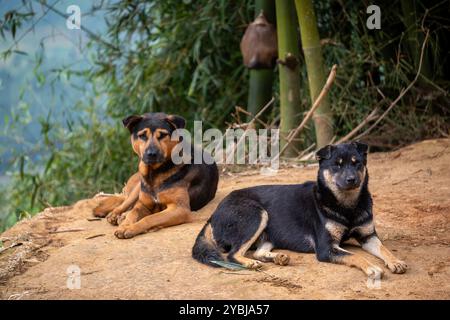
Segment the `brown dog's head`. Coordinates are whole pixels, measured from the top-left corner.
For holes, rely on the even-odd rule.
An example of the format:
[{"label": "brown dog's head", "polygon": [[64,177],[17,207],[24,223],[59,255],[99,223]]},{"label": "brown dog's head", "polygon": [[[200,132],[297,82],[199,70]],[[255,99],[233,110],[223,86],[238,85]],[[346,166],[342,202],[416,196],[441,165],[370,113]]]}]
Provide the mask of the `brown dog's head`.
[{"label": "brown dog's head", "polygon": [[179,116],[173,115],[168,115],[164,113],[147,113],[142,115],[133,115],[123,119],[124,126],[129,129],[131,136],[131,141],[134,152],[139,156],[140,161],[139,166],[139,170],[144,176],[148,175],[149,170],[154,170],[161,166],[162,164],[171,159],[171,153],[178,141],[172,141],[171,136],[174,130],[185,128],[185,119]]}]

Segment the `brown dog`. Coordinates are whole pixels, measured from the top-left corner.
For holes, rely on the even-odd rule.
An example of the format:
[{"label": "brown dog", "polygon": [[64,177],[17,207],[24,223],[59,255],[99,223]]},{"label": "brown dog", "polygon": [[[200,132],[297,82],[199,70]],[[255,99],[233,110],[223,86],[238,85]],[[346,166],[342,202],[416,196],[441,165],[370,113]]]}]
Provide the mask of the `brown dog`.
[{"label": "brown dog", "polygon": [[[171,139],[172,133],[177,129],[185,128],[185,121],[182,117],[160,113],[148,113],[140,116],[133,115],[124,119],[123,124],[131,132],[131,143],[134,151],[139,157],[139,172],[133,175],[128,181],[121,195],[104,198],[98,207],[94,209],[94,216],[106,217],[110,223],[120,225],[114,234],[119,238],[130,238],[153,229],[158,229],[188,222],[190,218],[190,212],[201,208],[214,198],[217,189],[218,179],[218,172],[217,167],[209,154],[202,152],[202,164],[193,164],[193,159],[188,163],[175,164],[171,159],[172,151],[179,141]],[[203,159],[208,159],[207,164]]]}]

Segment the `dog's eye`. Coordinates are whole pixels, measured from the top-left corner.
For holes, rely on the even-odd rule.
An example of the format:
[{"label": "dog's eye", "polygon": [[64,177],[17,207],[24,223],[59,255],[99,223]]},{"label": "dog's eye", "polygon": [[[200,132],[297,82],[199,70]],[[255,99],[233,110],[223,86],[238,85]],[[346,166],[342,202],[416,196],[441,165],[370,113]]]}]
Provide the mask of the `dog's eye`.
[{"label": "dog's eye", "polygon": [[167,134],[169,133],[161,132],[160,132],[160,134],[158,138],[160,140],[169,135]]},{"label": "dog's eye", "polygon": [[138,135],[138,139],[139,138],[143,140],[147,140],[147,137],[145,133],[142,133]]}]

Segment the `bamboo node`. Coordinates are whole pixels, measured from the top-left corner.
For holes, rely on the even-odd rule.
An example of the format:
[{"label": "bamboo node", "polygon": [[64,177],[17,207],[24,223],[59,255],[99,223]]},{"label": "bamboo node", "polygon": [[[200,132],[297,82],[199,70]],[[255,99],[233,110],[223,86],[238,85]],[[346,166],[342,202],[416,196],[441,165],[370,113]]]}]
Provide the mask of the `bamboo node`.
[{"label": "bamboo node", "polygon": [[285,59],[277,59],[277,63],[281,65],[285,66],[292,70],[294,70],[297,66],[299,64],[299,60],[295,56],[290,53],[287,53],[285,57]]}]

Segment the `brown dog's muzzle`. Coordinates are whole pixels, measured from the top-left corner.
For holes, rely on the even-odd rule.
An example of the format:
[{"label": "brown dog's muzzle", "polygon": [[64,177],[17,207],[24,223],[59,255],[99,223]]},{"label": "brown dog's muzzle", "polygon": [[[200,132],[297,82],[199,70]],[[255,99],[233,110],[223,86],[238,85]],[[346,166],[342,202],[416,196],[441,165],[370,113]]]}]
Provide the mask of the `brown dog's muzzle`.
[{"label": "brown dog's muzzle", "polygon": [[145,164],[150,165],[158,163],[164,162],[164,156],[159,148],[153,145],[150,145],[145,151],[142,157],[142,160]]}]

